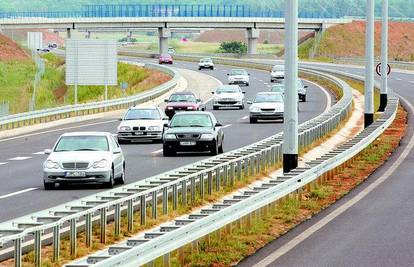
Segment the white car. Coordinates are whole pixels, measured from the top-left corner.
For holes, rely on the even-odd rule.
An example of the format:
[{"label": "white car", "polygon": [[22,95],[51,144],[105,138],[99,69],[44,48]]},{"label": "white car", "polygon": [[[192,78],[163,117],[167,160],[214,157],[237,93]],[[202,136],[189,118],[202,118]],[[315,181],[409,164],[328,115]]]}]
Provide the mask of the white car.
[{"label": "white car", "polygon": [[250,112],[250,123],[255,123],[259,120],[274,120],[278,119],[284,122],[284,99],[283,94],[279,93],[269,92],[259,92],[256,96],[253,102],[249,101],[247,103],[251,105],[249,110]]},{"label": "white car", "polygon": [[175,54],[175,49],[173,47],[169,47],[167,53],[171,55]]},{"label": "white car", "polygon": [[48,157],[43,165],[43,178],[45,190],[50,190],[55,188],[55,184],[82,183],[101,183],[108,188],[112,188],[116,183],[125,184],[125,160],[121,148],[112,134],[103,132],[75,132],[63,134],[57,141],[52,150],[47,149],[44,152]]},{"label": "white car", "polygon": [[168,118],[162,109],[153,105],[152,107],[132,107],[128,109],[128,110],[122,119],[117,129],[118,142],[122,143],[140,140],[149,141],[157,141],[161,142],[164,130],[164,126],[165,122],[168,122]]},{"label": "white car", "polygon": [[219,87],[218,87],[215,92],[212,92],[213,96],[214,94],[213,101],[213,109],[216,110],[220,108],[221,107],[236,107],[240,109],[244,109],[244,94],[245,94],[238,85],[224,85]]},{"label": "white car", "polygon": [[247,86],[249,86],[250,76],[246,70],[242,69],[233,69],[227,74],[228,76],[228,83],[231,84],[243,84]]},{"label": "white car", "polygon": [[306,102],[306,95],[308,86],[304,85],[302,81],[303,80],[298,79],[298,96],[300,101],[305,102]]},{"label": "white car", "polygon": [[271,75],[270,81],[272,82],[279,81],[283,81],[284,79],[285,74],[284,65],[276,65],[272,68],[270,77]]},{"label": "white car", "polygon": [[198,68],[199,70],[204,69],[209,69],[214,70],[214,64],[211,58],[202,58],[204,59],[200,59],[200,61],[198,65]]}]

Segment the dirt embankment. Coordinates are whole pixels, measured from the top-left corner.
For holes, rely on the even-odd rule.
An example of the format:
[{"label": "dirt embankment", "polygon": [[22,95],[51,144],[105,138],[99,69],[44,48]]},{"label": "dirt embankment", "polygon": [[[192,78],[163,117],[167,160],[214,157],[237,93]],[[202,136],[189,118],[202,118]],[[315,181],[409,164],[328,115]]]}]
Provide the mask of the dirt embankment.
[{"label": "dirt embankment", "polygon": [[[360,57],[364,56],[365,36],[365,21],[355,21],[348,24],[339,25],[329,28],[323,36],[316,52],[316,56],[333,58],[346,57]],[[389,58],[395,60],[414,61],[414,23],[404,22],[389,22]],[[375,22],[375,53],[377,57],[380,56],[381,24],[380,22]]]},{"label": "dirt embankment", "polygon": [[[246,41],[246,30],[209,30],[199,34],[201,35],[194,40],[197,42],[204,42],[217,43],[225,41]],[[258,42],[260,43],[283,44],[284,40],[284,30],[262,30],[261,29]],[[300,31],[299,38],[303,38],[312,32],[310,31]]]},{"label": "dirt embankment", "polygon": [[41,29],[29,29],[31,30],[23,29],[12,30],[4,30],[5,34],[11,38],[12,36],[14,41],[19,42],[25,44],[27,40],[27,32],[42,32],[43,34],[43,43],[45,46],[50,42],[54,42],[60,47],[64,45],[64,39],[57,34],[49,30]]},{"label": "dirt embankment", "polygon": [[0,61],[9,61],[24,60],[29,59],[29,55],[19,46],[14,42],[12,40],[5,36],[0,34]]}]

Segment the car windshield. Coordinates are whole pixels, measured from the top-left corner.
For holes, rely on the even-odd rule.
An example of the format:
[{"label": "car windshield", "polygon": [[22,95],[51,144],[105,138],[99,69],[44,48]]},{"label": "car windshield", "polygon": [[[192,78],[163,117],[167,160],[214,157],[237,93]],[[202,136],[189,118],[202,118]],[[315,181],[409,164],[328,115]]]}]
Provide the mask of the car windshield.
[{"label": "car windshield", "polygon": [[208,63],[212,61],[211,59],[201,59],[201,62],[204,63]]},{"label": "car windshield", "polygon": [[106,136],[63,136],[59,141],[56,146],[54,152],[74,151],[108,151],[109,149],[108,141]]},{"label": "car windshield", "polygon": [[273,85],[271,88],[271,92],[279,92],[283,93],[284,91],[284,85],[280,84],[281,85]]},{"label": "car windshield", "polygon": [[181,114],[183,115],[178,115],[174,116],[171,122],[171,127],[212,127],[212,122],[210,116],[205,114]]},{"label": "car windshield", "polygon": [[281,102],[283,102],[283,96],[280,94],[272,93],[274,94],[257,94],[254,102],[257,103]]},{"label": "car windshield", "polygon": [[278,65],[274,66],[272,70],[273,72],[280,71],[284,71],[284,66],[282,65]]},{"label": "car windshield", "polygon": [[239,88],[235,86],[222,86],[224,87],[219,87],[216,91],[218,94],[223,93],[235,93],[240,92]]},{"label": "car windshield", "polygon": [[130,109],[127,113],[124,118],[124,120],[160,120],[161,118],[159,111],[155,109]]},{"label": "car windshield", "polygon": [[245,75],[247,74],[245,70],[239,69],[233,69],[235,70],[231,70],[230,74],[231,76],[236,75]]},{"label": "car windshield", "polygon": [[170,102],[197,102],[195,96],[190,94],[174,94],[170,96],[169,101]]}]

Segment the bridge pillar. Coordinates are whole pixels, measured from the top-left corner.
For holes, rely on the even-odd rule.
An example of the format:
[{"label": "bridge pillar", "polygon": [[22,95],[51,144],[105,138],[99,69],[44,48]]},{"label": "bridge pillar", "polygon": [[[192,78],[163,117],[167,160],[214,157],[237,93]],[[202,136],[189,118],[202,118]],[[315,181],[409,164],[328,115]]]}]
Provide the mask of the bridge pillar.
[{"label": "bridge pillar", "polygon": [[90,39],[91,37],[91,31],[87,31],[86,34],[85,38],[86,36],[86,39]]},{"label": "bridge pillar", "polygon": [[67,39],[71,39],[71,29],[69,28],[67,28]]},{"label": "bridge pillar", "polygon": [[167,54],[168,52],[168,41],[171,36],[171,31],[167,28],[160,28],[158,29],[159,37],[159,53],[162,54]]},{"label": "bridge pillar", "polygon": [[258,29],[252,28],[248,28],[246,34],[246,36],[248,40],[248,54],[251,55],[257,54],[257,45],[260,32]]},{"label": "bridge pillar", "polygon": [[127,35],[127,42],[131,42],[133,34],[132,30],[131,32],[130,30]]}]

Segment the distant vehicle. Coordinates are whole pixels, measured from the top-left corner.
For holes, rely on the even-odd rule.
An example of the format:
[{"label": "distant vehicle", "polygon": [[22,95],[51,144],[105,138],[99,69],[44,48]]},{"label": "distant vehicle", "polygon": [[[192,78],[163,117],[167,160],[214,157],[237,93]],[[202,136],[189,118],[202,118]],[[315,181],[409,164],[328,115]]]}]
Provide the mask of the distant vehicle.
[{"label": "distant vehicle", "polygon": [[197,152],[195,151],[205,152],[209,151],[213,156],[223,152],[224,133],[222,129],[222,125],[219,123],[211,112],[205,112],[199,111],[197,112],[189,112],[176,114],[168,126],[164,134],[163,143],[163,152],[164,156],[172,156],[179,152]]},{"label": "distant vehicle", "polygon": [[[306,102],[306,95],[308,86],[304,85],[302,81],[303,80],[298,79],[297,85],[298,87],[298,100],[305,102]],[[284,82],[280,83],[271,85],[270,92],[273,92],[280,93],[284,95],[285,93],[285,86]]]},{"label": "distant vehicle", "polygon": [[48,48],[53,49],[58,48],[58,47],[57,43],[53,42],[49,42],[48,44]]},{"label": "distant vehicle", "polygon": [[204,111],[206,107],[204,103],[193,93],[191,92],[186,91],[182,92],[177,92],[172,94],[169,99],[164,99],[167,104],[165,108],[165,113],[171,120],[177,112],[188,111],[197,111],[199,110]]},{"label": "distant vehicle", "polygon": [[216,110],[220,108],[221,107],[236,107],[242,109],[244,109],[244,94],[245,94],[238,85],[225,85],[218,87],[215,92],[211,93],[214,94],[213,103],[213,109]]},{"label": "distant vehicle", "polygon": [[155,106],[151,107],[133,107],[129,108],[125,115],[121,120],[120,124],[117,129],[118,142],[123,143],[133,141],[162,141],[162,138],[164,130],[164,122],[169,120],[168,119],[163,110]]},{"label": "distant vehicle", "polygon": [[37,51],[46,53],[50,52],[50,48],[46,47],[39,49],[37,49]]},{"label": "distant vehicle", "polygon": [[169,47],[167,53],[171,55],[175,54],[175,49],[173,47]]},{"label": "distant vehicle", "polygon": [[163,54],[165,55],[160,55],[159,60],[159,64],[165,64],[163,63],[169,64],[173,64],[173,59],[171,55],[169,54]]},{"label": "distant vehicle", "polygon": [[125,160],[121,148],[112,134],[103,132],[75,132],[61,135],[52,150],[45,150],[45,154],[49,155],[43,166],[43,177],[45,190],[50,190],[54,188],[56,183],[62,184],[77,183],[102,183],[105,187],[112,188],[116,183],[125,184]]},{"label": "distant vehicle", "polygon": [[246,103],[251,104],[250,109],[250,123],[255,123],[259,120],[273,120],[280,119],[283,123],[284,117],[284,98],[281,93],[267,92],[261,92],[256,95],[254,102],[249,101]]},{"label": "distant vehicle", "polygon": [[214,70],[214,64],[211,58],[202,58],[204,59],[200,59],[200,61],[198,65],[198,68],[199,70],[204,69],[209,69]]},{"label": "distant vehicle", "polygon": [[249,86],[249,75],[247,71],[243,69],[233,69],[227,74],[228,76],[228,83],[231,84],[243,84],[247,86]]},{"label": "distant vehicle", "polygon": [[284,79],[285,74],[284,65],[274,65],[271,71],[271,76],[270,81],[272,82],[279,81],[283,81]]}]

